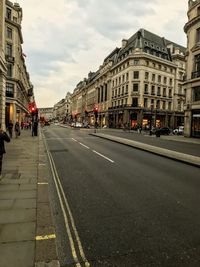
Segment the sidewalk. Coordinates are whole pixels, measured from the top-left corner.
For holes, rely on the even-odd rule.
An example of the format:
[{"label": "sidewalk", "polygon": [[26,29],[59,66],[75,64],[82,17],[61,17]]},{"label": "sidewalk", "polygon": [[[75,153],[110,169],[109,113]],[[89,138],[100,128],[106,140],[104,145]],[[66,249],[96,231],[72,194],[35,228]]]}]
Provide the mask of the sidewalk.
[{"label": "sidewalk", "polygon": [[10,143],[6,143],[6,153],[3,160],[3,165],[2,180],[0,180],[0,267],[32,267],[59,266],[57,259],[57,255],[55,243],[55,231],[50,208],[48,189],[48,180],[51,174],[48,169],[48,164],[43,143],[41,136],[35,137],[31,137],[31,130],[22,130],[19,138],[13,138]]}]

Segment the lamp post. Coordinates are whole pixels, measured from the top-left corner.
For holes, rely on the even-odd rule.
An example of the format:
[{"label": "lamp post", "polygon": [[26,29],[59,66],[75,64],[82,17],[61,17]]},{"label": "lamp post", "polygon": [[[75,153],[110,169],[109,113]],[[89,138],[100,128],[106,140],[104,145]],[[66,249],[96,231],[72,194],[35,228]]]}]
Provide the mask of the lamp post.
[{"label": "lamp post", "polygon": [[95,126],[94,133],[96,133],[97,125],[98,109],[98,108],[96,105],[93,110],[94,111],[95,121]]},{"label": "lamp post", "polygon": [[154,104],[151,104],[151,108],[150,121],[150,130],[149,134],[152,135],[152,120],[153,108]]}]

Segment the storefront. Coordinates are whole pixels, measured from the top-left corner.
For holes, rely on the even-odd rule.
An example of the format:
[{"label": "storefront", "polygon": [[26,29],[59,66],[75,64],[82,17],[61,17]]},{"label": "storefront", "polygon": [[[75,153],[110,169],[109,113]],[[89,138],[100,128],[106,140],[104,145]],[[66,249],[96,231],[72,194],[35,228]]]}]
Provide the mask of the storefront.
[{"label": "storefront", "polygon": [[196,137],[200,138],[200,110],[194,110],[192,113],[192,130],[191,135],[192,137]]}]

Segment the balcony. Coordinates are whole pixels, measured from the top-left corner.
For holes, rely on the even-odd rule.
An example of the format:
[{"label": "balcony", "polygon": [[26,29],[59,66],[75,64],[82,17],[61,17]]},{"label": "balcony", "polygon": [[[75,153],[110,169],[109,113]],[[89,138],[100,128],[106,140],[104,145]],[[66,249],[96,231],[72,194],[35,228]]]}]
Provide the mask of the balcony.
[{"label": "balcony", "polygon": [[192,79],[200,77],[200,71],[194,71],[196,72],[192,72],[191,77]]}]

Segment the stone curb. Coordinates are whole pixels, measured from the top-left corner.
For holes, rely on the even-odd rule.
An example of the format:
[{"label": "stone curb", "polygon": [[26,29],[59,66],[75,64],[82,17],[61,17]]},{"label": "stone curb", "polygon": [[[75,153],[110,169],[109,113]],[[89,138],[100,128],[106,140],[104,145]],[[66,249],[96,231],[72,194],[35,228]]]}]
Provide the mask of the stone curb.
[{"label": "stone curb", "polygon": [[105,139],[115,142],[119,143],[149,152],[155,154],[165,157],[175,160],[179,161],[198,167],[200,167],[200,157],[194,156],[187,154],[182,153],[166,149],[146,144],[128,139],[123,138],[109,135],[104,134],[92,133],[91,134],[91,135],[99,137]]}]

